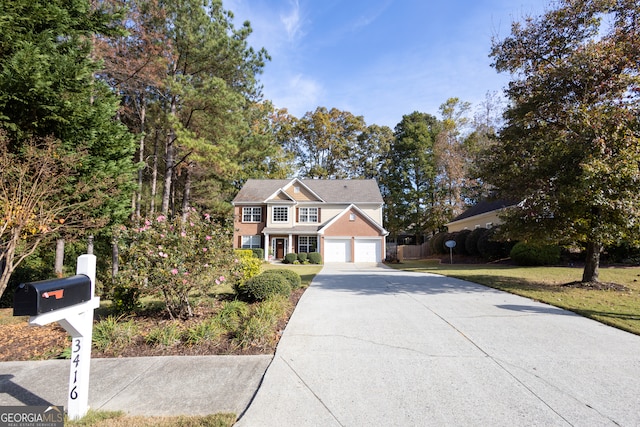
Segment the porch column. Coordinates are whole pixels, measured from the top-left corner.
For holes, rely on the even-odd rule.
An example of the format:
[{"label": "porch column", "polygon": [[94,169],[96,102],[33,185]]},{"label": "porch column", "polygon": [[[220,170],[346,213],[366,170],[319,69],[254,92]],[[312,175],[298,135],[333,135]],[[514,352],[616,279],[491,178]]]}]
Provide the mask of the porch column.
[{"label": "porch column", "polygon": [[265,261],[268,261],[269,259],[270,241],[269,234],[267,233],[263,235],[265,236],[265,242],[264,247],[265,245],[264,252],[264,257]]},{"label": "porch column", "polygon": [[292,234],[289,234],[289,244],[288,253],[292,253],[296,251],[293,250],[293,238]]}]

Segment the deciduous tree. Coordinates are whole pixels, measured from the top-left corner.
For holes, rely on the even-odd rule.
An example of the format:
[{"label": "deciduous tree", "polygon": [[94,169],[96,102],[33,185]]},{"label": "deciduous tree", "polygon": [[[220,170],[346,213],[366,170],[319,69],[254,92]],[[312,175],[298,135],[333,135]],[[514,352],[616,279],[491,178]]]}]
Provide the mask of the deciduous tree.
[{"label": "deciduous tree", "polygon": [[523,201],[507,218],[505,228],[513,237],[583,243],[586,247],[587,257],[582,282],[597,281],[600,253],[604,245],[627,239],[637,243],[640,233],[640,51],[640,4],[635,0],[558,0],[553,11],[512,24],[511,35],[494,43],[491,55],[497,70],[515,74],[506,92],[511,102],[505,116],[506,123],[500,134],[500,141],[487,156],[483,165],[483,178],[494,185],[500,196]]}]

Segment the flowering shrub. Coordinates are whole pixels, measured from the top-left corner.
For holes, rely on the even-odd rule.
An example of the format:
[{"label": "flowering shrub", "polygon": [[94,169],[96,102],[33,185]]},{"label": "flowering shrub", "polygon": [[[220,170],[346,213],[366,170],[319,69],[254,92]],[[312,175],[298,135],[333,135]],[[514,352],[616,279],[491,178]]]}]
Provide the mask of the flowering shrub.
[{"label": "flowering shrub", "polygon": [[194,290],[204,293],[213,286],[241,278],[242,272],[237,269],[237,263],[232,250],[231,231],[212,221],[208,215],[202,215],[192,208],[184,218],[178,217],[171,220],[162,215],[152,219],[146,219],[140,224],[128,228],[123,226],[116,231],[120,257],[120,269],[118,282],[138,289],[141,295],[157,295],[164,299],[168,313],[173,318],[179,317],[186,318],[194,315],[188,298]]}]

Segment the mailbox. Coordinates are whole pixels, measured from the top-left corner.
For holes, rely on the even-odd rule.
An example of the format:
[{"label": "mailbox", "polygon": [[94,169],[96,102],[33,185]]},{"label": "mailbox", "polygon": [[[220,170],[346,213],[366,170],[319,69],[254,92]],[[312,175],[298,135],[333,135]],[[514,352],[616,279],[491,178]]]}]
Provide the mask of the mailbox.
[{"label": "mailbox", "polygon": [[34,316],[88,301],[92,299],[91,281],[89,277],[83,274],[79,274],[71,277],[34,282],[20,284],[15,290],[14,297],[14,316]]}]

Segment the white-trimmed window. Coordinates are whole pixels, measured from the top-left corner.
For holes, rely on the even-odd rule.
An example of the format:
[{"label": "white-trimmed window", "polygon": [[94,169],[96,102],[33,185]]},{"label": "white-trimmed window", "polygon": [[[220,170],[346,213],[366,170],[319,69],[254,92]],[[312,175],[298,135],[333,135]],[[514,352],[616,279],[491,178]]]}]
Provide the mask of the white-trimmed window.
[{"label": "white-trimmed window", "polygon": [[243,207],[242,221],[245,222],[261,222],[262,218],[262,208],[260,207]]},{"label": "white-trimmed window", "polygon": [[298,253],[302,253],[317,252],[317,236],[298,236]]},{"label": "white-trimmed window", "polygon": [[289,208],[285,206],[275,206],[271,209],[273,209],[272,213],[273,217],[273,222],[288,222],[288,216]]},{"label": "white-trimmed window", "polygon": [[253,235],[249,236],[242,236],[242,248],[245,249],[260,248],[261,246],[261,236],[259,235]]},{"label": "white-trimmed window", "polygon": [[312,207],[304,208],[300,207],[299,210],[299,216],[298,221],[301,223],[318,223],[318,207]]}]

